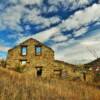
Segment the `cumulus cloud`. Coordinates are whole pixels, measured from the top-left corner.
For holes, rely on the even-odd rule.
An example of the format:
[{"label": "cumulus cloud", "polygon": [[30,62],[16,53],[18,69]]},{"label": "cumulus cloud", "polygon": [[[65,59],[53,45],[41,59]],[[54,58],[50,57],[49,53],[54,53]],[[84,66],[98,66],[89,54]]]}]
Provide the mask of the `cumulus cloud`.
[{"label": "cumulus cloud", "polygon": [[42,0],[19,0],[19,4],[18,2],[15,2],[15,0],[11,1],[8,2],[12,3],[16,3],[16,5],[14,6],[9,6],[2,14],[1,12],[0,19],[1,19],[0,22],[0,29],[6,29],[6,27],[8,27],[14,30],[19,30],[19,32],[23,31],[23,27],[25,26],[21,26],[21,22],[22,24],[21,19],[22,19],[24,23],[28,23],[27,22],[31,24],[35,24],[43,27],[40,28],[44,29],[42,28],[50,27],[50,25],[55,24],[59,22],[60,22],[60,18],[58,16],[54,16],[49,18],[44,18],[46,17],[41,16],[41,9],[36,7],[33,8],[35,9],[30,10],[24,7],[26,6],[23,5],[32,4],[36,4],[40,3],[41,5]]},{"label": "cumulus cloud", "polygon": [[[12,29],[21,30],[23,29],[18,25],[20,24],[21,14],[24,12],[22,11],[26,9],[23,9],[23,7],[19,5],[19,6],[14,7],[10,8],[8,8],[5,12],[0,15],[0,19],[1,19],[0,23],[0,27],[1,25],[2,27],[6,29],[8,27]],[[0,28],[1,30],[1,27]]]},{"label": "cumulus cloud", "polygon": [[48,11],[49,13],[53,12],[57,12],[58,10],[58,8],[54,5],[53,5],[49,7]]},{"label": "cumulus cloud", "polygon": [[75,30],[73,33],[75,38],[76,37],[81,36],[85,34],[88,30],[88,27],[84,27],[78,30]]},{"label": "cumulus cloud", "polygon": [[99,11],[100,7],[100,4],[96,4],[92,5],[92,6],[87,8],[84,10],[77,11],[76,13],[66,20],[64,20],[61,26],[62,29],[66,29],[69,30],[73,29],[77,29],[81,27],[89,25],[91,23],[98,21],[100,21],[100,9]]},{"label": "cumulus cloud", "polygon": [[21,3],[25,5],[30,4],[40,4],[44,1],[42,0],[19,0]]},{"label": "cumulus cloud", "polygon": [[[66,61],[64,62],[69,62],[75,64],[85,63],[90,61],[94,59],[96,59],[87,49],[87,48],[82,46],[78,44],[75,45],[69,48],[65,48],[64,51],[63,49],[61,53],[61,51],[57,52],[56,51],[56,55],[55,58],[61,60]],[[82,62],[80,62],[81,59]]]},{"label": "cumulus cloud", "polygon": [[[39,16],[32,12],[30,12],[29,15],[26,16],[24,20],[26,21],[30,21],[28,22],[33,23],[38,25],[40,25],[38,24],[43,25],[41,26],[45,28],[46,27],[50,27],[50,25],[55,24],[59,22],[60,22],[60,18],[57,16],[52,17],[50,18],[46,18]],[[37,13],[37,12],[36,11],[36,13]]]},{"label": "cumulus cloud", "polygon": [[[100,37],[99,31],[95,32],[97,31],[94,31],[95,35],[93,35],[90,37],[88,37],[84,39],[78,40],[72,39],[67,42],[65,41],[66,42],[62,42],[56,43],[51,46],[55,51],[55,58],[61,60],[75,64],[84,63],[86,63],[92,60],[96,59],[96,57],[88,51],[87,46],[86,44],[84,46],[83,43],[86,43],[91,44],[90,46],[89,44],[89,49],[92,50],[96,50],[97,55],[100,55],[100,47],[97,45],[100,45],[100,41],[99,37]],[[49,40],[47,39],[53,36],[52,35],[60,31],[54,28],[53,29],[45,32],[42,32],[36,35],[28,37],[28,38],[25,37],[24,40],[30,38],[31,37],[35,38],[41,41],[42,42]],[[59,36],[59,33],[55,35],[55,36]],[[21,43],[23,41],[22,39]],[[45,36],[46,33],[46,38]],[[50,33],[51,31],[51,35]],[[43,40],[42,38],[43,36]]]},{"label": "cumulus cloud", "polygon": [[48,30],[46,30],[44,31],[31,36],[27,36],[19,39],[18,42],[19,43],[20,43],[30,38],[33,38],[39,40],[41,42],[45,42],[51,37],[55,34],[58,34],[59,30],[56,28],[52,28]]},{"label": "cumulus cloud", "polygon": [[90,41],[91,40],[87,41],[89,40],[85,41],[84,41],[80,44],[87,46],[91,46],[100,44],[100,41],[95,40],[94,42],[94,40]]},{"label": "cumulus cloud", "polygon": [[95,59],[97,59],[97,57],[100,57],[100,47],[97,45],[100,45],[100,37],[99,39],[100,35],[99,32],[100,30],[96,31],[94,31],[92,32],[96,34],[94,35],[93,35],[84,39],[80,39],[78,40],[72,39],[67,42],[59,43],[55,44],[51,46],[56,52],[54,53],[56,53],[55,58],[61,60],[75,64],[81,64],[89,62]]},{"label": "cumulus cloud", "polygon": [[14,4],[20,4],[24,5],[31,4],[41,4],[43,0],[8,0],[7,2]]},{"label": "cumulus cloud", "polygon": [[48,2],[49,4],[54,6],[55,7],[57,8],[55,9],[59,9],[59,7],[63,7],[65,11],[66,10],[68,9],[73,10],[74,9],[86,7],[87,5],[92,4],[90,3],[94,0],[48,0]]},{"label": "cumulus cloud", "polygon": [[22,38],[24,35],[21,33],[14,33],[16,34],[12,33],[14,34],[9,34],[7,38],[10,39],[15,39]]},{"label": "cumulus cloud", "polygon": [[[87,26],[92,23],[100,20],[100,9],[99,11],[100,7],[100,4],[94,4],[94,5],[83,10],[78,11],[73,15],[69,18],[65,20],[59,25],[55,27],[54,28],[60,31],[57,33],[62,33],[62,31],[69,30],[74,30],[72,29],[78,30],[73,32],[74,36],[79,36],[87,32],[88,28]],[[56,32],[52,33],[54,34],[50,34],[52,35],[56,34]],[[48,39],[50,39],[49,36]],[[45,33],[48,34],[50,33]],[[95,15],[94,13],[95,11]]]},{"label": "cumulus cloud", "polygon": [[58,42],[67,41],[69,39],[69,35],[65,36],[61,34],[58,35],[51,38],[54,42]]},{"label": "cumulus cloud", "polygon": [[4,46],[0,45],[0,52],[7,52],[9,49],[9,47]]},{"label": "cumulus cloud", "polygon": [[[4,13],[0,15],[0,27],[4,28],[6,25],[6,27],[8,26],[14,29],[20,30],[23,28],[19,25],[21,24],[20,20],[23,19],[23,21],[32,23],[33,24],[41,25],[43,27],[41,28],[49,27],[53,24],[58,23],[61,21],[59,17],[58,16],[54,16],[49,18],[45,18],[41,16],[40,17],[41,9],[35,8],[33,10],[29,11],[30,10],[23,8],[25,7],[20,4],[19,4],[15,6],[7,9]],[[63,22],[60,27],[63,29],[70,30],[75,28],[79,28],[79,27],[87,25],[92,22],[98,20],[100,16],[100,6],[99,4],[95,4],[91,7],[87,8],[84,10],[77,11],[76,13],[69,18],[63,21]],[[19,1],[26,4],[35,3],[39,3],[42,1],[40,0],[30,0],[28,1],[24,0]],[[56,2],[57,1],[53,0],[52,3],[54,2],[58,4],[57,2],[62,2],[61,0],[59,0]],[[85,2],[85,0],[80,0],[82,1],[78,1],[81,2]],[[63,1],[64,2],[68,2],[67,0],[63,0]],[[70,2],[74,2],[75,1],[71,0]],[[96,12],[95,14],[93,13]],[[14,0],[13,1],[14,3]],[[26,16],[23,16],[24,15]]]}]

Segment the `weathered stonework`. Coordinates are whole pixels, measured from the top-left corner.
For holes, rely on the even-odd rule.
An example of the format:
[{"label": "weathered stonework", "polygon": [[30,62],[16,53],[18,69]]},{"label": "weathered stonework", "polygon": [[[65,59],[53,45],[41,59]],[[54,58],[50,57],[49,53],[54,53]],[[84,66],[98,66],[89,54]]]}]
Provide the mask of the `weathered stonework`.
[{"label": "weathered stonework", "polygon": [[[56,75],[58,76],[58,77],[63,75],[64,72],[65,74],[68,73],[68,74],[72,73],[72,67],[73,65],[65,63],[61,61],[58,61],[54,59],[54,51],[50,48],[46,46],[40,42],[34,39],[31,38],[29,39],[17,46],[12,49],[11,48],[8,52],[7,61],[7,68],[12,69],[16,68],[16,66],[20,66],[21,65],[21,61],[23,60],[27,60],[27,62],[25,66],[26,67],[31,70],[29,71],[32,72],[34,76],[37,76],[38,70],[42,71],[41,77],[52,77]],[[36,47],[37,45],[41,46],[42,50],[42,51],[41,55],[37,56],[36,57],[35,51],[36,53],[35,49],[35,45]],[[21,47],[23,46],[27,46],[27,54],[26,56],[22,56],[21,53]]]},{"label": "weathered stonework", "polygon": [[89,80],[98,81],[100,81],[100,58],[97,59],[91,62],[84,65],[85,67],[88,71],[90,73],[87,75],[92,77],[89,77]]}]

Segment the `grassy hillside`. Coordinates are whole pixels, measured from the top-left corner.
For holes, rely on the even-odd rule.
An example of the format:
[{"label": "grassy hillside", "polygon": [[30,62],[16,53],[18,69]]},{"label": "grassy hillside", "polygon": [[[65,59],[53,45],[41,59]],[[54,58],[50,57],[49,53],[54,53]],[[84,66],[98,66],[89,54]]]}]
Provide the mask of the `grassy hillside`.
[{"label": "grassy hillside", "polygon": [[38,79],[33,78],[31,74],[20,74],[16,72],[10,71],[9,71],[6,69],[0,68],[0,100],[100,100],[100,89],[98,88],[94,85],[80,82],[76,82],[64,80],[51,80],[36,78]]}]

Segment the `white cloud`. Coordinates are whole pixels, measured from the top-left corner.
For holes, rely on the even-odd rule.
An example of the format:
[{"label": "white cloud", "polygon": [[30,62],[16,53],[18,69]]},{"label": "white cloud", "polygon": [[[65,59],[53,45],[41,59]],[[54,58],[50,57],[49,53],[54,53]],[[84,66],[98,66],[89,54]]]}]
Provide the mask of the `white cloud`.
[{"label": "white cloud", "polygon": [[[75,64],[79,63],[83,63],[88,62],[94,59],[96,59],[87,49],[87,48],[81,45],[77,44],[75,44],[75,45],[69,48],[66,47],[65,49],[58,52],[56,52],[56,54],[55,58],[61,60],[66,61],[64,62],[69,62]],[[99,50],[98,48],[97,50]],[[83,62],[80,62],[81,61]]]},{"label": "white cloud", "polygon": [[[62,60],[66,62],[73,63],[74,64],[81,63],[85,63],[95,59],[97,58],[92,54],[91,55],[91,51],[90,53],[87,48],[78,44],[73,45],[75,46],[70,47],[70,48],[65,46],[66,48],[62,50],[59,51],[59,50],[55,52],[55,59]],[[99,53],[100,54],[99,50],[100,52],[100,48],[96,49],[97,51],[96,50],[97,54]],[[93,49],[96,48],[97,44],[95,47],[89,49],[95,50]],[[59,46],[58,49],[60,48]],[[81,61],[83,62],[80,62]]]},{"label": "white cloud", "polygon": [[97,58],[95,57],[100,57],[100,46],[97,45],[100,45],[100,30],[97,30],[90,33],[93,33],[91,34],[95,33],[95,35],[92,35],[84,39],[78,40],[73,40],[75,39],[70,40],[67,42],[59,43],[52,45],[52,47],[56,52],[55,51],[56,55],[55,58],[61,60],[75,64],[80,63],[86,63],[95,59]]},{"label": "white cloud", "polygon": [[58,34],[59,30],[56,28],[51,28],[51,29],[38,33],[34,35],[21,38],[18,40],[18,43],[20,43],[30,38],[33,38],[38,40],[42,42],[45,42],[46,41],[55,34]]},{"label": "white cloud", "polygon": [[15,4],[20,4],[21,2],[22,5],[33,4],[38,4],[38,5],[42,3],[43,0],[8,0],[8,2]]},{"label": "white cloud", "polygon": [[89,7],[84,10],[77,11],[76,13],[66,20],[62,22],[64,23],[61,24],[61,28],[66,30],[77,29],[83,26],[86,26],[93,22],[99,21],[100,19],[100,9],[99,11],[100,7],[100,4],[94,4],[93,6]]},{"label": "white cloud", "polygon": [[100,41],[94,40],[96,41],[92,40],[93,41],[88,40],[90,41],[86,40],[88,41],[83,41],[81,44],[85,46],[91,46],[100,44]]},{"label": "white cloud", "polygon": [[[57,33],[60,33],[60,35],[63,29],[63,31],[66,30],[79,29],[79,30],[74,32],[74,35],[77,36],[84,34],[86,31],[87,33],[88,28],[87,25],[91,23],[92,22],[94,22],[100,20],[100,12],[99,8],[100,10],[100,5],[98,4],[94,4],[93,6],[89,7],[84,10],[81,10],[77,12],[69,18],[64,21],[59,25],[53,28],[54,29],[58,30]],[[51,34],[50,36],[55,35],[56,34],[56,31],[53,31],[53,35],[51,31]],[[40,34],[41,34],[45,37],[46,37],[44,33],[43,35],[42,33],[43,32],[39,33],[39,35],[36,36],[42,36]],[[48,33],[49,29],[47,32],[46,35],[49,35],[50,33],[49,31]],[[82,28],[81,29],[80,29],[80,26],[81,28],[82,26],[87,26]],[[49,40],[51,38],[49,37],[48,37]],[[55,19],[54,17],[53,21]],[[95,15],[94,13],[95,11]],[[47,41],[47,37],[46,39]]]},{"label": "white cloud", "polygon": [[[0,19],[1,19],[0,22],[0,29],[4,29],[4,28],[8,27],[12,29],[16,30],[20,32],[23,30],[22,26],[19,24],[21,24],[21,20],[22,18],[24,22],[31,22],[29,23],[34,24],[42,26],[41,28],[50,27],[50,25],[58,23],[60,20],[61,19],[57,16],[54,16],[49,18],[45,18],[40,15],[41,13],[41,9],[39,8],[34,8],[33,10],[29,10],[24,7],[24,4],[31,4],[40,3],[43,1],[39,0],[21,0],[22,4],[21,3],[17,4],[14,6],[8,7],[2,14],[1,12]],[[13,1],[14,3],[14,0]]]},{"label": "white cloud", "polygon": [[24,20],[29,21],[30,23],[39,24],[43,26],[41,27],[45,26],[43,27],[50,27],[50,25],[58,23],[60,20],[60,18],[56,16],[49,18],[45,18],[41,16],[37,15],[41,12],[37,10],[33,10],[32,12],[30,12],[27,16],[26,15]]},{"label": "white cloud", "polygon": [[67,36],[65,36],[61,34],[59,35],[58,35],[55,37],[51,39],[56,42],[66,41],[70,38]]},{"label": "white cloud", "polygon": [[9,48],[9,47],[4,46],[0,45],[0,52],[7,52]]},{"label": "white cloud", "polygon": [[21,1],[19,0],[9,0],[7,1],[14,4],[17,4]]},{"label": "white cloud", "polygon": [[41,41],[42,42],[44,42],[48,40],[49,38],[50,40],[50,36],[51,38],[54,34],[58,34],[59,30],[60,29],[55,28],[51,28],[51,29],[41,32],[35,35],[33,35],[33,37]]},{"label": "white cloud", "polygon": [[[38,24],[42,26],[42,28],[47,27],[48,27],[52,24],[54,24],[60,22],[60,18],[58,16],[54,16],[50,18],[45,18],[41,16],[38,15],[41,13],[41,10],[37,8],[34,8],[34,9],[30,11],[24,8],[25,7],[20,4],[19,5],[17,5],[13,7],[8,8],[4,13],[0,15],[0,25],[3,29],[4,27],[2,26],[6,26],[6,27],[8,26],[12,28],[13,29],[22,30],[22,29],[19,24],[20,24],[20,18],[21,20],[22,16],[24,21],[28,21],[34,24]],[[97,21],[99,19],[100,15],[100,5],[98,4],[94,4],[93,6],[85,9],[86,10],[81,10],[77,12],[69,18],[63,21],[63,23],[59,26],[57,27],[61,27],[59,28],[67,30],[75,29],[79,28],[81,26],[88,25],[88,23],[90,23],[94,21]],[[27,1],[25,0],[21,0],[21,2],[26,4],[29,3],[29,4],[31,3],[40,2],[40,0],[34,0],[36,1],[32,0]],[[26,12],[27,16],[26,14],[23,18],[23,16]],[[81,2],[85,2],[86,1],[82,0]],[[61,2],[61,0],[58,0],[58,2]],[[69,1],[72,2],[73,2],[73,0]],[[54,2],[56,0],[52,1]],[[95,11],[95,15],[94,13]]]},{"label": "white cloud", "polygon": [[[64,30],[79,29],[80,27],[85,26],[86,26],[86,27],[82,28],[79,30],[75,32],[74,33],[75,36],[78,36],[84,34],[87,30],[88,29],[87,26],[85,25],[87,25],[92,22],[94,22],[100,20],[99,17],[100,19],[100,12],[99,8],[100,10],[100,5],[98,4],[94,4],[93,6],[89,7],[84,10],[81,10],[77,12],[72,16],[64,21],[59,25],[53,28],[49,29],[46,31],[38,33],[34,36],[34,35],[32,36],[41,41],[46,41],[56,34],[60,33],[63,38],[62,32],[61,34],[62,30]],[[46,21],[46,22],[43,20],[45,23],[45,24],[49,25],[48,23],[50,22]],[[50,20],[55,20],[55,18],[54,18]],[[35,21],[35,19],[32,19],[33,17],[31,19]],[[65,41],[65,36],[62,40],[64,39]],[[55,36],[55,40],[57,40],[56,38]],[[95,14],[93,13],[96,12]]]},{"label": "white cloud", "polygon": [[88,27],[84,27],[78,30],[73,32],[75,38],[76,37],[81,36],[85,34],[88,30]]},{"label": "white cloud", "polygon": [[7,38],[9,39],[13,39],[22,38],[24,35],[21,33],[14,33],[16,34],[12,33],[14,34],[9,34]]},{"label": "white cloud", "polygon": [[68,9],[72,9],[70,10],[79,8],[84,7],[90,4],[93,0],[48,0],[49,4],[55,6],[57,10],[58,9],[60,8],[58,7],[63,7],[65,9],[63,10]]},{"label": "white cloud", "polygon": [[49,13],[52,12],[57,12],[58,10],[56,6],[54,5],[53,5],[49,7],[48,11]]},{"label": "white cloud", "polygon": [[19,0],[23,5],[30,4],[40,4],[44,1],[42,0]]},{"label": "white cloud", "polygon": [[[23,29],[17,24],[20,24],[21,15],[25,9],[21,6],[19,5],[20,6],[11,7],[13,8],[8,8],[5,12],[0,15],[1,22],[0,23],[1,25],[0,26],[2,25],[3,28],[10,27],[9,28],[21,31]],[[4,26],[5,27],[3,27],[3,26]],[[1,28],[2,27],[0,27],[0,28]]]}]

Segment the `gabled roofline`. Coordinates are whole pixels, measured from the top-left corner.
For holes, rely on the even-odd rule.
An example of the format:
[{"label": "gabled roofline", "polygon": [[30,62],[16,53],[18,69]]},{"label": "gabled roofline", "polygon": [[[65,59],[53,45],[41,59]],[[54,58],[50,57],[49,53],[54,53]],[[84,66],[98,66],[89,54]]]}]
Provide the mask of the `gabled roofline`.
[{"label": "gabled roofline", "polygon": [[86,65],[93,65],[95,63],[100,61],[100,58],[98,58],[90,62],[85,64]]},{"label": "gabled roofline", "polygon": [[53,60],[58,63],[62,63],[66,65],[75,66],[74,64],[71,64],[64,61],[58,60]]},{"label": "gabled roofline", "polygon": [[14,49],[26,42],[30,40],[33,40],[39,43],[49,49],[54,52],[54,50],[46,45],[37,40],[33,38],[30,38],[26,40],[21,43],[20,43],[14,47],[8,50],[8,52],[9,52]]}]

